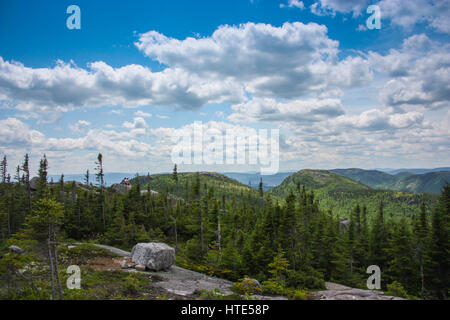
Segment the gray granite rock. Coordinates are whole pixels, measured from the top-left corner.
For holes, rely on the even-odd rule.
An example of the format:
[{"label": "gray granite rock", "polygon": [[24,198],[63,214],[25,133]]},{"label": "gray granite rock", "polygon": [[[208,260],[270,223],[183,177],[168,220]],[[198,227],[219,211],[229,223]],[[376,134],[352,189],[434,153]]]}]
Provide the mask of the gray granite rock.
[{"label": "gray granite rock", "polygon": [[134,246],[131,253],[131,258],[134,263],[146,266],[148,269],[156,271],[165,270],[169,269],[173,265],[175,261],[175,250],[171,247],[164,243],[159,243],[153,242],[151,243],[139,243]]},{"label": "gray granite rock", "polygon": [[13,245],[12,245],[8,247],[9,250],[16,253],[20,253],[19,254],[23,252],[23,251],[20,247]]}]

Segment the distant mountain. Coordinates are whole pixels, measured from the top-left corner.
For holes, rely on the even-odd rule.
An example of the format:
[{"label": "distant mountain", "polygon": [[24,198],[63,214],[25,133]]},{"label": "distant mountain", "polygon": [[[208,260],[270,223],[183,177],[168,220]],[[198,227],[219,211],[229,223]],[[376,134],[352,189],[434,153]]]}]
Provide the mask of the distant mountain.
[{"label": "distant mountain", "polygon": [[[368,170],[353,168],[349,169],[335,169],[330,171],[354,180],[375,189],[387,189],[408,192],[417,192],[440,193],[443,187],[447,181],[450,181],[450,171],[432,171],[422,174],[417,174],[407,171],[403,171],[392,174],[375,170]],[[435,169],[426,169],[430,171]],[[424,169],[415,169],[418,170],[426,170]]]},{"label": "distant mountain", "polygon": [[286,188],[289,190],[297,188],[304,185],[308,189],[325,189],[328,191],[338,192],[347,191],[353,192],[369,190],[371,189],[369,187],[356,181],[330,171],[322,170],[316,170],[304,169],[290,175],[278,186],[271,191],[272,194],[284,197],[288,195]]},{"label": "distant mountain", "polygon": [[439,168],[434,168],[428,169],[420,168],[400,169],[381,169],[379,170],[384,171],[393,175],[395,175],[399,173],[407,172],[415,174],[423,174],[433,172],[450,171],[450,167],[441,167]]},{"label": "distant mountain", "polygon": [[[136,173],[124,173],[112,172],[108,172],[104,174],[104,178],[106,186],[111,186],[112,184],[119,183],[123,180],[124,177],[132,178],[135,177]],[[85,174],[64,174],[64,181],[77,181],[83,183],[85,182]],[[95,173],[91,171],[90,176],[90,182],[95,185],[97,183]],[[49,182],[52,178],[54,182],[61,180],[60,179],[61,175],[48,175]]]},{"label": "distant mountain", "polygon": [[289,172],[280,172],[276,174],[270,175],[262,175],[259,173],[239,173],[227,172],[223,174],[229,177],[249,186],[253,188],[258,189],[261,177],[263,182],[263,190],[265,191],[269,190],[278,185],[287,177],[295,171]]},{"label": "distant mountain", "polygon": [[396,177],[390,174],[383,172],[375,170],[367,170],[355,168],[351,168],[349,169],[335,169],[330,171],[346,177],[376,189],[381,189],[385,188],[387,184],[395,183]]},{"label": "distant mountain", "polygon": [[[430,172],[423,174],[413,174],[405,176],[400,176],[395,182],[390,184],[387,186],[389,189],[413,192],[419,192],[440,193],[442,189],[446,182],[450,182],[450,171],[442,171],[440,172]],[[398,177],[398,173],[397,175],[394,177]]]},{"label": "distant mountain", "polygon": [[[428,207],[437,199],[437,195],[424,195],[420,193],[411,193],[388,190],[376,190],[366,185],[334,172],[323,170],[302,170],[288,176],[280,185],[272,189],[268,193],[279,197],[284,198],[291,193],[297,194],[303,186],[309,191],[313,191],[320,207],[325,210],[331,209],[333,213],[342,216],[349,216],[349,214],[354,208],[358,204],[367,206],[369,214],[373,215],[378,209],[380,202],[384,202],[384,211],[387,217],[393,217],[403,214],[410,216],[419,211],[420,205],[424,198]],[[374,172],[372,180],[377,182],[376,178],[383,177],[378,172]],[[357,172],[351,169],[350,173],[353,175]]]}]

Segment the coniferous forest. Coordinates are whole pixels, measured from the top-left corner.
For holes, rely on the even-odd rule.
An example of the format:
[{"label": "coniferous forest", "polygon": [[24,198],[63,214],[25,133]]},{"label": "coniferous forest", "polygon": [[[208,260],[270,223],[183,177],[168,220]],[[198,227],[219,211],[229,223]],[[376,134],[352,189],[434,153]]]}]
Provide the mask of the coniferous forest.
[{"label": "coniferous forest", "polygon": [[[96,172],[86,171],[84,183],[65,181],[62,174],[59,181],[47,181],[49,164],[44,154],[38,172],[29,172],[29,155],[25,155],[22,165],[10,169],[5,155],[1,163],[0,212],[0,299],[105,298],[92,288],[90,296],[75,296],[79,293],[65,289],[66,269],[71,257],[66,248],[69,243],[100,243],[130,251],[136,243],[154,241],[164,242],[176,249],[176,265],[239,283],[245,277],[255,278],[261,283],[263,294],[295,296],[324,288],[325,280],[357,288],[366,288],[367,266],[378,265],[381,271],[381,288],[385,293],[409,299],[447,299],[449,295],[449,247],[450,183],[444,186],[440,195],[435,197],[419,194],[408,196],[398,211],[392,205],[393,198],[364,196],[368,191],[343,190],[336,196],[335,191],[316,195],[317,189],[308,179],[286,179],[282,190],[263,191],[263,181],[254,189],[218,173],[206,172],[180,173],[175,166],[172,174],[137,176],[131,180],[131,187],[124,191],[104,184],[104,160],[100,153],[96,160]],[[119,281],[123,281],[124,295],[139,291],[142,279],[116,276]],[[26,252],[19,254],[9,252],[7,246],[17,245]],[[339,206],[339,197],[347,199],[345,211]],[[88,274],[84,277],[90,281],[99,274]],[[351,192],[351,198],[345,198],[346,192]]]}]

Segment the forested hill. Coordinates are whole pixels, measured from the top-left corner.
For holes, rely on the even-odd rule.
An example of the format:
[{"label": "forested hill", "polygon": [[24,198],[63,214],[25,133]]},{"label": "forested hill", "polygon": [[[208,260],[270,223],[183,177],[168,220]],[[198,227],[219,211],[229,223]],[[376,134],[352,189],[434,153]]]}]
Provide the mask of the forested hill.
[{"label": "forested hill", "polygon": [[450,180],[450,171],[436,171],[420,174],[416,174],[409,172],[400,172],[394,175],[376,170],[366,170],[355,168],[348,169],[335,169],[330,171],[359,182],[375,189],[385,189],[409,192],[425,192],[439,194],[446,182]]},{"label": "forested hill", "polygon": [[[0,299],[16,299],[55,298],[56,281],[66,282],[65,274],[58,271],[78,263],[64,258],[68,243],[92,241],[130,251],[135,244],[142,242],[164,242],[176,249],[176,265],[236,282],[236,288],[240,290],[248,284],[243,279],[248,276],[260,281],[263,295],[282,295],[298,298],[306,297],[308,290],[324,289],[325,280],[359,288],[366,287],[367,266],[378,265],[383,272],[382,290],[407,298],[411,295],[420,297],[446,299],[449,285],[448,233],[450,185],[444,187],[438,201],[430,205],[433,195],[427,194],[426,203],[422,204],[423,195],[373,189],[360,183],[332,172],[317,170],[302,170],[287,177],[281,185],[269,192],[253,189],[221,174],[208,172],[177,173],[176,165],[172,174],[149,175],[133,178],[129,187],[126,179],[123,185],[125,192],[117,191],[116,185],[109,188],[104,185],[103,156],[98,154],[95,176],[98,186],[65,181],[62,175],[58,183],[48,183],[48,163],[45,155],[41,160],[37,178],[30,179],[29,158],[26,154],[22,165],[16,169],[16,181],[10,180],[5,156],[1,166],[0,203]],[[40,263],[41,269],[29,268],[26,277],[13,271],[23,270],[26,263]],[[59,296],[70,299],[74,297],[74,291],[60,289]],[[116,297],[97,295],[96,287],[84,292],[95,298]],[[48,258],[41,261],[34,257],[34,252],[48,252]],[[27,250],[20,254],[11,252],[11,245]],[[87,280],[93,273],[84,267],[84,276]],[[342,220],[341,216],[348,216],[347,222]],[[86,182],[91,181],[87,170]],[[399,219],[388,219],[395,214]],[[123,283],[125,290],[130,284]]]},{"label": "forested hill", "polygon": [[173,174],[157,174],[135,177],[129,181],[132,185],[137,183],[138,178],[143,190],[148,188],[160,192],[166,192],[174,195],[180,198],[187,200],[191,199],[194,191],[192,186],[197,185],[197,178],[199,181],[200,188],[199,192],[201,197],[214,194],[214,196],[221,200],[224,198],[227,200],[245,201],[252,205],[256,202],[260,202],[261,198],[259,191],[237,181],[222,174],[213,172],[201,172],[197,173],[191,172],[185,173],[177,173],[175,178]]},{"label": "forested hill", "polygon": [[308,190],[314,191],[315,196],[319,203],[320,208],[326,210],[330,209],[336,214],[340,216],[348,216],[349,214],[358,203],[365,203],[369,212],[376,212],[380,202],[383,202],[386,215],[389,217],[404,215],[411,217],[414,213],[419,212],[422,199],[425,199],[427,206],[431,206],[438,197],[431,194],[411,193],[387,190],[377,190],[373,189],[368,186],[333,172],[322,170],[311,170],[305,169],[293,174],[288,177],[277,187],[269,191],[269,194],[284,198],[292,192],[297,195],[303,186]]}]

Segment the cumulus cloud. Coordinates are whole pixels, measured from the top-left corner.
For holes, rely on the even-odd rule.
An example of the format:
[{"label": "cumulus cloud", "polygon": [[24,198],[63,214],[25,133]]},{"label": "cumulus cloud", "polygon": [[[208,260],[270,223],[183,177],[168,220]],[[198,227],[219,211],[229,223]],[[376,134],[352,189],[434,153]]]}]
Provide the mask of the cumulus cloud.
[{"label": "cumulus cloud", "polygon": [[349,56],[341,62],[338,57],[338,42],[329,38],[325,26],[314,23],[305,24],[298,22],[293,23],[285,23],[280,27],[259,23],[248,23],[237,26],[221,26],[209,37],[180,40],[168,37],[155,31],[144,33],[135,44],[147,56],[168,66],[185,70],[191,74],[216,80],[228,80],[242,85],[245,90],[254,94],[285,98],[293,98],[338,87],[354,86],[366,83],[372,77],[363,58]]},{"label": "cumulus cloud", "polygon": [[247,122],[257,122],[261,121],[270,122],[303,124],[312,123],[331,118],[344,114],[340,99],[317,99],[297,100],[286,102],[278,102],[274,99],[270,98],[254,98],[246,103],[237,104],[232,106],[233,113],[227,118],[232,121],[244,123]]},{"label": "cumulus cloud", "polygon": [[123,124],[123,127],[130,129],[135,129],[146,128],[147,126],[147,124],[143,117],[135,117],[132,122],[125,121]]},{"label": "cumulus cloud", "polygon": [[88,121],[84,120],[78,120],[76,123],[72,124],[69,125],[69,129],[73,132],[75,133],[79,133],[83,132],[86,128],[90,126],[92,124]]},{"label": "cumulus cloud", "polygon": [[388,112],[377,109],[372,109],[365,111],[358,115],[349,116],[347,115],[338,117],[334,120],[331,121],[331,125],[349,127],[356,129],[368,131],[374,131],[409,128],[414,125],[421,125],[424,117],[422,113],[416,112],[410,112],[401,114],[397,113],[389,114]]},{"label": "cumulus cloud", "polygon": [[443,44],[432,41],[424,34],[418,34],[405,39],[400,49],[396,50],[392,49],[388,54],[384,56],[374,52],[369,52],[369,60],[373,69],[388,77],[388,80],[383,87],[380,93],[381,99],[386,106],[390,106],[399,109],[407,109],[412,107],[433,109],[437,109],[449,106],[450,96],[450,57],[448,53],[450,49],[449,44]]},{"label": "cumulus cloud", "polygon": [[282,3],[281,5],[280,3],[280,8],[288,7],[291,8],[296,7],[294,8],[303,9],[305,8],[303,1],[295,0],[288,0],[288,3],[286,4]]},{"label": "cumulus cloud", "polygon": [[360,16],[371,3],[380,7],[382,20],[388,20],[392,25],[411,30],[413,26],[424,22],[429,27],[439,32],[443,33],[450,34],[450,23],[448,19],[450,15],[450,3],[446,0],[383,0],[379,1],[359,0],[319,0],[310,6],[311,12],[320,16],[328,15],[335,16],[336,12],[346,14],[350,14],[354,17]]},{"label": "cumulus cloud", "polygon": [[330,15],[335,16],[336,12],[347,13],[352,13],[354,17],[360,15],[363,10],[367,7],[369,0],[320,0],[314,3],[310,6],[311,12],[317,15],[323,16],[324,15]]},{"label": "cumulus cloud", "polygon": [[0,99],[15,102],[19,110],[33,112],[64,112],[71,109],[91,106],[118,105],[126,107],[132,107],[148,105],[169,105],[177,108],[194,109],[209,103],[226,101],[235,102],[241,100],[243,96],[242,90],[229,81],[214,82],[210,79],[206,80],[177,68],[169,68],[159,72],[153,72],[148,68],[138,65],[129,65],[118,68],[114,68],[103,62],[90,63],[87,69],[79,68],[71,64],[67,64],[60,61],[52,68],[29,68],[20,63],[5,61],[0,56]]},{"label": "cumulus cloud", "polygon": [[45,138],[43,134],[36,130],[31,130],[26,124],[19,120],[15,118],[8,118],[0,121],[0,145],[4,147],[31,147],[35,144],[39,144],[44,142]]},{"label": "cumulus cloud", "polygon": [[146,117],[152,117],[152,114],[139,110],[135,112],[134,115],[136,116],[145,118]]},{"label": "cumulus cloud", "polygon": [[450,23],[448,19],[450,15],[450,3],[446,0],[411,0],[407,1],[397,0],[383,0],[377,3],[381,10],[382,18],[389,18],[392,24],[406,28],[410,28],[419,23],[426,23],[431,28],[439,32],[450,34]]}]

